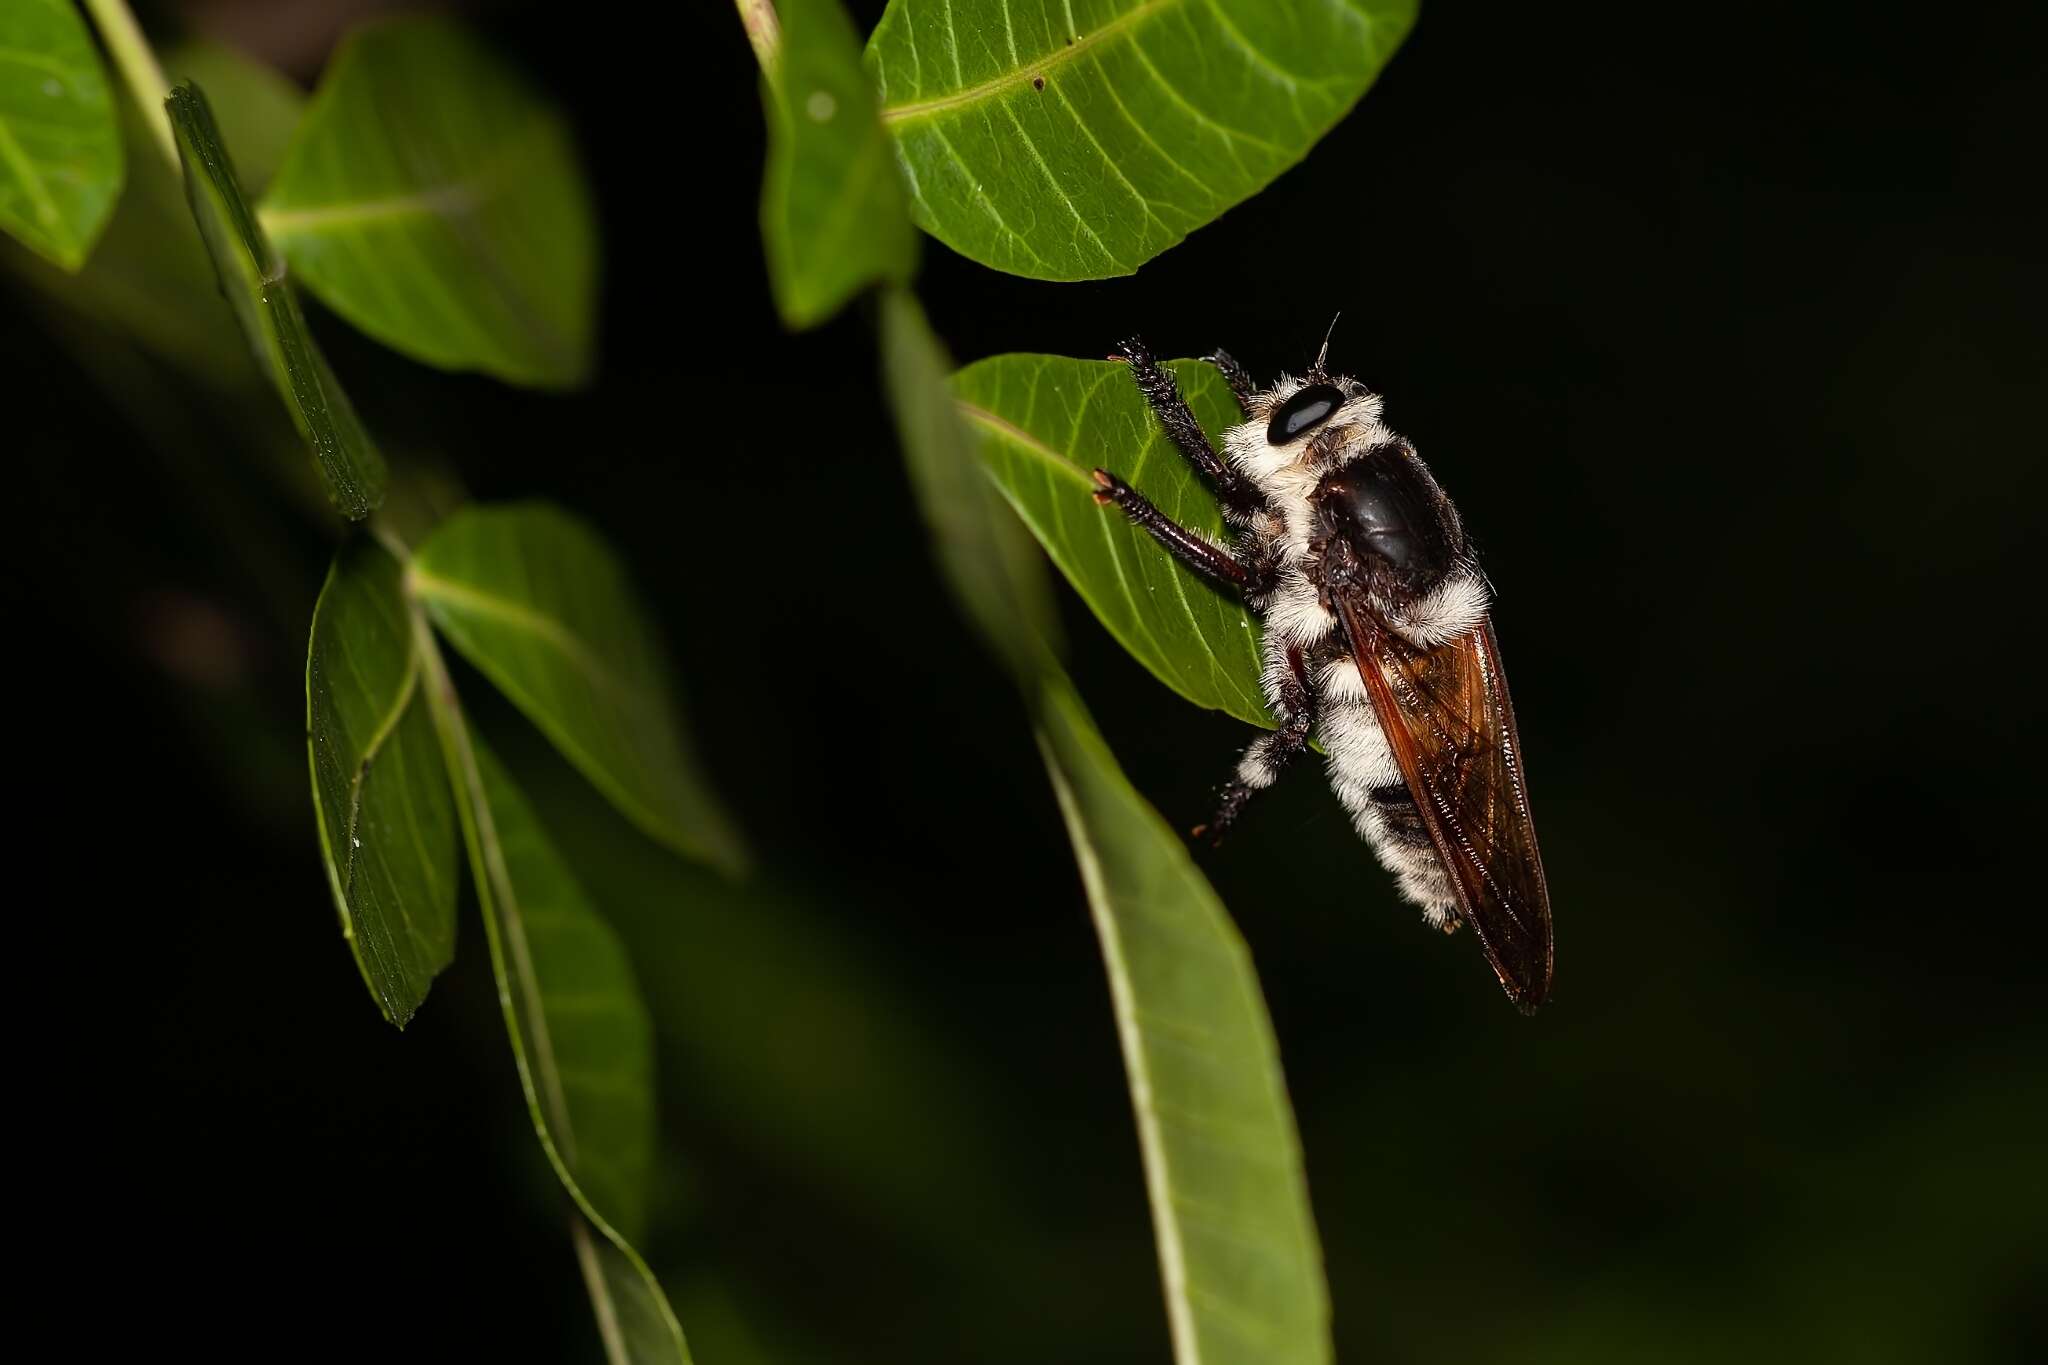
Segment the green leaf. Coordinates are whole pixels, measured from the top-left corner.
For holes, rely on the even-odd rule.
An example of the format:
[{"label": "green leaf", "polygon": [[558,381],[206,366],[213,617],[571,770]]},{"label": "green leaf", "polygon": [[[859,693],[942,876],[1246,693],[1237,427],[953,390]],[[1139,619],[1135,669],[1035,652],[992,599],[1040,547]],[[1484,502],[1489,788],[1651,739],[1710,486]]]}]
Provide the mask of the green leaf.
[{"label": "green leaf", "polygon": [[915,222],[956,250],[993,268],[1041,279],[1076,280],[1127,274],[1265,186],[1304,156],[1364,93],[1412,25],[1416,0],[915,0],[892,0],[868,44],[867,57],[910,186]]},{"label": "green leaf", "polygon": [[[939,558],[968,612],[1012,662],[1036,720],[1038,740],[1073,844],[1105,960],[1139,1133],[1172,1337],[1180,1365],[1329,1360],[1328,1303],[1297,1137],[1269,1019],[1246,947],[1180,838],[1130,785],[1049,650],[1022,655],[1004,643],[1023,626],[1005,604],[1043,600],[1043,572],[1034,564],[1023,570],[1000,548],[999,513],[979,496],[965,446],[919,410],[912,388],[932,344],[908,300],[886,299],[885,344],[911,476],[939,539]],[[1096,512],[1083,481],[1072,493],[1087,513]]]},{"label": "green leaf", "polygon": [[877,120],[874,92],[860,64],[859,39],[838,0],[780,0],[782,47],[763,84],[769,137],[761,216],[770,279],[783,320],[793,328],[809,327],[830,318],[856,293],[875,281],[906,283],[915,267],[916,244],[888,139]]},{"label": "green leaf", "polygon": [[403,598],[400,563],[377,542],[358,537],[338,552],[314,613],[306,674],[308,750],[324,860],[343,929],[364,977],[386,1018],[403,1028],[425,998],[433,977],[452,960],[456,935],[457,843],[455,811],[427,703],[420,687],[421,666],[411,610]]},{"label": "green leaf", "polygon": [[1131,786],[1070,685],[1053,677],[1040,695],[1038,736],[1075,852],[1103,951],[1138,1125],[1176,1359],[1183,1365],[1330,1360],[1326,1289],[1297,1136],[1270,1021],[1247,948],[1181,839]]},{"label": "green leaf", "polygon": [[597,534],[562,510],[540,503],[494,507],[467,507],[450,516],[416,552],[409,576],[411,591],[465,658],[504,692],[617,807],[652,837],[685,854],[736,872],[746,859],[739,839],[702,780],[687,746],[659,639],[622,566]]},{"label": "green leaf", "polygon": [[263,370],[271,377],[323,474],[331,503],[351,521],[366,517],[381,502],[386,466],[312,337],[283,267],[249,209],[206,99],[195,84],[175,87],[167,102],[185,172],[186,197],[227,298]]},{"label": "green leaf", "polygon": [[[1094,362],[1016,353],[982,361],[956,374],[952,383],[963,413],[982,438],[982,458],[997,484],[1070,582],[1119,642],[1167,685],[1188,699],[1259,726],[1272,727],[1260,690],[1259,626],[1241,601],[1195,576],[1117,512],[1094,503],[1090,470],[1100,466],[1121,475],[1179,524],[1217,536],[1222,523],[1216,499],[1163,434],[1121,362]],[[1212,435],[1241,420],[1232,395],[1213,366],[1181,360],[1171,365],[1199,421]]]},{"label": "green leaf", "polygon": [[174,82],[191,82],[206,91],[209,104],[234,151],[234,167],[246,195],[260,195],[277,175],[306,110],[307,99],[301,88],[276,70],[232,48],[201,40],[173,46],[162,54],[163,68]]},{"label": "green leaf", "polygon": [[46,258],[69,271],[81,267],[119,198],[124,169],[122,144],[106,74],[80,13],[69,0],[8,0],[0,9],[0,227]]},{"label": "green leaf", "polygon": [[580,385],[591,371],[599,256],[593,204],[565,121],[505,62],[451,19],[416,16],[376,23],[350,34],[332,61],[262,208],[262,220],[295,271],[325,304],[368,334],[416,360],[447,369],[478,370],[515,384],[557,389]]},{"label": "green leaf", "polygon": [[456,775],[463,829],[482,906],[500,998],[526,1102],[543,1149],[577,1209],[571,1232],[609,1359],[614,1362],[689,1362],[688,1346],[657,1280],[631,1243],[643,1234],[655,1129],[652,1028],[619,940],[590,904],[509,774],[468,727],[438,656],[429,642],[421,651],[447,764]]},{"label": "green leaf", "polygon": [[[59,303],[129,337],[194,378],[231,392],[269,384],[254,365],[232,312],[221,306],[221,284],[201,239],[193,232],[181,174],[156,153],[135,102],[121,99],[116,106],[125,146],[142,150],[128,161],[126,182],[106,228],[82,271],[69,275],[24,251],[0,251],[9,265]],[[162,65],[176,78],[200,81],[226,140],[238,149],[237,172],[251,188],[269,177],[282,150],[274,145],[294,128],[303,98],[285,78],[224,48],[198,43],[165,51]]]},{"label": "green leaf", "polygon": [[913,294],[893,288],[882,295],[881,323],[884,378],[916,496],[947,578],[967,615],[1018,677],[1034,674],[1061,647],[1057,615],[1040,555],[975,461],[975,438],[966,428],[948,387],[949,363]]}]

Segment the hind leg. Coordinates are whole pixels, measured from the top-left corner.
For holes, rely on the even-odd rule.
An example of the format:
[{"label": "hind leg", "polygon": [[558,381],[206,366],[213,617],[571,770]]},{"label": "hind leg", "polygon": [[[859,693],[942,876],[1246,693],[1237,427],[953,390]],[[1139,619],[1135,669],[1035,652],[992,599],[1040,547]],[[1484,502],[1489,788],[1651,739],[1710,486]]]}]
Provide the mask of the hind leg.
[{"label": "hind leg", "polygon": [[1316,705],[1297,651],[1290,649],[1286,661],[1291,674],[1279,687],[1278,708],[1281,720],[1279,729],[1255,739],[1243,754],[1233,779],[1223,787],[1216,813],[1206,825],[1198,826],[1192,831],[1195,838],[1207,838],[1213,846],[1220,843],[1254,793],[1271,786],[1289,763],[1305,750],[1316,726]]}]

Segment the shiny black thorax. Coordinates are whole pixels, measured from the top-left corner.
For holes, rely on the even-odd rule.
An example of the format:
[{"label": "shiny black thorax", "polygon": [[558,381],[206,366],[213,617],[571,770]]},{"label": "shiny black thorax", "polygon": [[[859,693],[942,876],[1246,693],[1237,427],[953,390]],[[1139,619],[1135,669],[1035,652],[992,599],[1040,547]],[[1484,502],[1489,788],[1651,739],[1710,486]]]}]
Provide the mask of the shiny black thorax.
[{"label": "shiny black thorax", "polygon": [[1324,475],[1311,497],[1314,521],[1310,538],[1311,570],[1321,588],[1361,586],[1385,602],[1401,606],[1431,591],[1466,558],[1467,546],[1457,513],[1409,445],[1397,439],[1374,446]]}]

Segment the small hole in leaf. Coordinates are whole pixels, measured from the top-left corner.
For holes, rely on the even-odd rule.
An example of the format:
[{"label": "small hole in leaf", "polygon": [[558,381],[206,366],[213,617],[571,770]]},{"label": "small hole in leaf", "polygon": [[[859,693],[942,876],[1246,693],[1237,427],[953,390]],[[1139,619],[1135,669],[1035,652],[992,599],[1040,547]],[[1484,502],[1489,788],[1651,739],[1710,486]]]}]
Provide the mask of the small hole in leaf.
[{"label": "small hole in leaf", "polygon": [[1032,83],[1034,90],[1042,92],[1046,86],[1046,80],[1041,76],[1033,78]]}]

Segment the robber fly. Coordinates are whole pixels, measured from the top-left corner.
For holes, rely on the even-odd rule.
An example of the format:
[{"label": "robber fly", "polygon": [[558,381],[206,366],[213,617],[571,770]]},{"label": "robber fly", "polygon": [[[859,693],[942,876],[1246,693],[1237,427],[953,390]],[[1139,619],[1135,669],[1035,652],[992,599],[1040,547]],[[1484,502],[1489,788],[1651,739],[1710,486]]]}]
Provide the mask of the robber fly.
[{"label": "robber fly", "polygon": [[1216,491],[1231,538],[1227,546],[1175,524],[1120,477],[1095,469],[1096,501],[1116,507],[1195,572],[1244,598],[1264,624],[1262,688],[1279,724],[1248,747],[1211,821],[1195,833],[1220,838],[1250,800],[1317,736],[1327,751],[1330,780],[1359,832],[1430,924],[1448,933],[1469,921],[1506,993],[1526,1014],[1549,997],[1553,954],[1551,917],[1508,690],[1488,613],[1490,591],[1472,556],[1459,516],[1411,444],[1382,423],[1382,397],[1355,379],[1327,373],[1328,339],[1307,375],[1257,390],[1242,366],[1221,351],[1205,358],[1222,372],[1246,420],[1224,432],[1220,459],[1168,373],[1137,339],[1118,351],[1171,441]]}]

